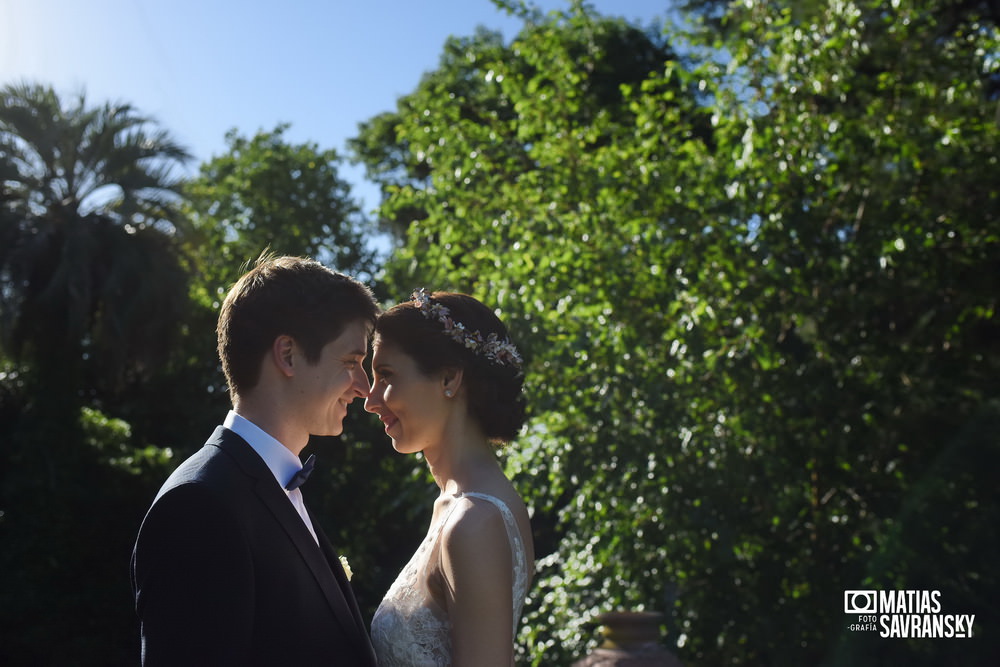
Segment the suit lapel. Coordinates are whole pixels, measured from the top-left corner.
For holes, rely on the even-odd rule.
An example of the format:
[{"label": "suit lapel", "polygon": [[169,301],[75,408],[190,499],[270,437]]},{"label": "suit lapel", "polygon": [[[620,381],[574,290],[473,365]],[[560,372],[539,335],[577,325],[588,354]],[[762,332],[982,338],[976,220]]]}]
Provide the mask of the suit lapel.
[{"label": "suit lapel", "polygon": [[[338,559],[332,556],[332,548],[326,553],[317,544],[287,496],[263,461],[241,437],[229,430],[219,426],[208,444],[215,444],[232,456],[247,475],[255,479],[254,490],[260,500],[275,517],[288,537],[294,545],[316,580],[335,616],[349,637],[359,631],[358,619],[348,600],[353,600],[353,593],[348,599],[337,577],[346,579]],[[320,541],[326,541],[325,535]]]}]

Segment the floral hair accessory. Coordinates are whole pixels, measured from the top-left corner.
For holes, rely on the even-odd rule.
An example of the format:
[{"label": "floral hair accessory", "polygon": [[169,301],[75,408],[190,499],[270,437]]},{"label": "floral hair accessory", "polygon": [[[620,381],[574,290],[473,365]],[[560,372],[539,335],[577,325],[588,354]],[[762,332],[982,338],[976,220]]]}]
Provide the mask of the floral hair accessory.
[{"label": "floral hair accessory", "polygon": [[513,343],[508,339],[501,340],[494,332],[484,339],[479,330],[471,332],[460,322],[453,320],[447,307],[440,303],[432,303],[431,296],[425,288],[418,288],[411,296],[412,300],[417,303],[418,309],[425,318],[439,321],[444,328],[444,333],[457,343],[478,355],[483,356],[495,365],[511,367],[520,373],[523,360]]}]

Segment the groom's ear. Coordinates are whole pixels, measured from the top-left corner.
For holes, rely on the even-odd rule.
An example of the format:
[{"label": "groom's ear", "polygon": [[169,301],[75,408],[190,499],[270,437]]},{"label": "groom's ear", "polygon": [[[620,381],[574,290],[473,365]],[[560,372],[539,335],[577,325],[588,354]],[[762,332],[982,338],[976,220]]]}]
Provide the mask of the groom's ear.
[{"label": "groom's ear", "polygon": [[287,335],[280,335],[274,339],[271,348],[271,359],[275,366],[283,376],[290,377],[294,375],[294,355],[296,344],[293,338]]}]

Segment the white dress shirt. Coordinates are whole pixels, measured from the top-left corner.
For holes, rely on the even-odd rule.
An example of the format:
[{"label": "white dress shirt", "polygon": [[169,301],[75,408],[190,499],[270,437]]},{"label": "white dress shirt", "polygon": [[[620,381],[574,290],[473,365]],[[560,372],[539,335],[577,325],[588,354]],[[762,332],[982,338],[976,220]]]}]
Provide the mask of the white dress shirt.
[{"label": "white dress shirt", "polygon": [[303,467],[299,457],[273,437],[247,419],[230,410],[223,425],[244,439],[264,461],[279,485],[288,497],[318,545],[318,538],[305,507],[300,489],[290,491],[285,488],[294,475]]}]

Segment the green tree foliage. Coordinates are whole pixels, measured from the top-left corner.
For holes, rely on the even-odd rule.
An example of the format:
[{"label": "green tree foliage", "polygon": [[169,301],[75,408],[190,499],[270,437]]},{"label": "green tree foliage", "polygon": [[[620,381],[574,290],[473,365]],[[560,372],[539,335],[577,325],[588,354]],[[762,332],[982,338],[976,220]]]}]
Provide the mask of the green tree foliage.
[{"label": "green tree foliage", "polygon": [[[448,42],[441,64],[391,113],[362,128],[360,155],[385,188],[384,219],[404,218],[405,240],[387,268],[388,287],[402,298],[414,284],[466,290],[499,307],[528,351],[532,424],[508,457],[508,467],[532,505],[541,563],[520,636],[534,664],[567,664],[594,643],[592,616],[611,607],[650,608],[670,611],[669,639],[686,661],[702,664],[992,664],[998,645],[985,629],[997,623],[997,579],[988,560],[995,551],[996,491],[978,466],[996,459],[997,321],[1000,267],[996,104],[988,88],[999,50],[996,26],[968,15],[956,20],[951,2],[879,3],[736,3],[726,11],[727,35],[686,36],[693,47],[682,61],[657,39],[620,22],[597,17],[583,7],[529,22],[509,46],[487,33]],[[844,631],[843,590],[872,587],[941,589],[946,613],[977,613],[977,638],[951,642],[882,640]]]},{"label": "green tree foliage", "polygon": [[142,494],[141,472],[164,464],[157,452],[138,449],[121,423],[107,420],[100,409],[137,392],[170,355],[187,308],[187,281],[179,260],[177,238],[184,225],[177,211],[177,181],[172,172],[189,157],[166,133],[127,104],[88,105],[83,95],[66,103],[48,86],[18,83],[0,89],[0,323],[0,444],[0,571],[4,572],[4,603],[0,612],[0,662],[7,664],[109,664],[135,654],[125,570]]},{"label": "green tree foliage", "polygon": [[[543,54],[519,51],[517,45],[505,45],[499,33],[480,29],[472,38],[454,37],[446,41],[438,69],[425,75],[417,90],[399,99],[397,111],[383,114],[361,125],[360,135],[349,142],[357,160],[365,164],[369,177],[378,183],[387,199],[382,209],[383,221],[403,239],[411,223],[437,214],[465,218],[467,210],[477,210],[486,217],[483,207],[490,206],[497,217],[506,210],[502,197],[516,190],[519,179],[529,178],[540,180],[547,178],[546,147],[560,132],[597,123],[589,136],[575,136],[580,152],[612,138],[599,136],[601,119],[588,117],[593,113],[610,123],[621,108],[621,84],[637,84],[651,71],[657,70],[668,53],[657,39],[627,25],[611,22],[594,26],[592,35],[563,40],[557,62],[548,62]],[[532,26],[530,40],[562,39],[560,31],[546,22]],[[425,235],[418,252],[437,254],[449,241]],[[444,267],[464,252],[464,248],[446,248],[447,262],[424,261],[424,265]],[[555,88],[550,76],[571,84],[567,90]],[[482,196],[494,190],[502,199]],[[536,117],[538,122],[526,123],[523,119]],[[421,235],[419,224],[413,233]]]},{"label": "green tree foliage", "polygon": [[186,184],[185,191],[190,207],[189,213],[196,231],[192,253],[196,256],[206,284],[221,294],[243,273],[242,268],[268,248],[275,253],[315,257],[330,266],[353,275],[371,276],[373,256],[365,238],[366,224],[350,194],[350,185],[337,172],[341,159],[333,149],[322,150],[314,143],[293,144],[286,140],[287,125],[279,125],[273,130],[246,137],[232,129],[226,136],[228,151],[201,165],[198,177]]},{"label": "green tree foliage", "polygon": [[123,103],[89,107],[83,95],[67,105],[51,88],[36,84],[17,84],[0,89],[0,154],[5,155],[2,203],[9,218],[4,223],[0,270],[6,287],[0,296],[4,352],[13,358],[30,361],[44,382],[78,387],[85,358],[98,367],[92,375],[112,382],[160,358],[169,348],[171,330],[185,303],[184,281],[171,240],[181,219],[176,210],[178,181],[172,174],[189,156],[150,120]]}]

